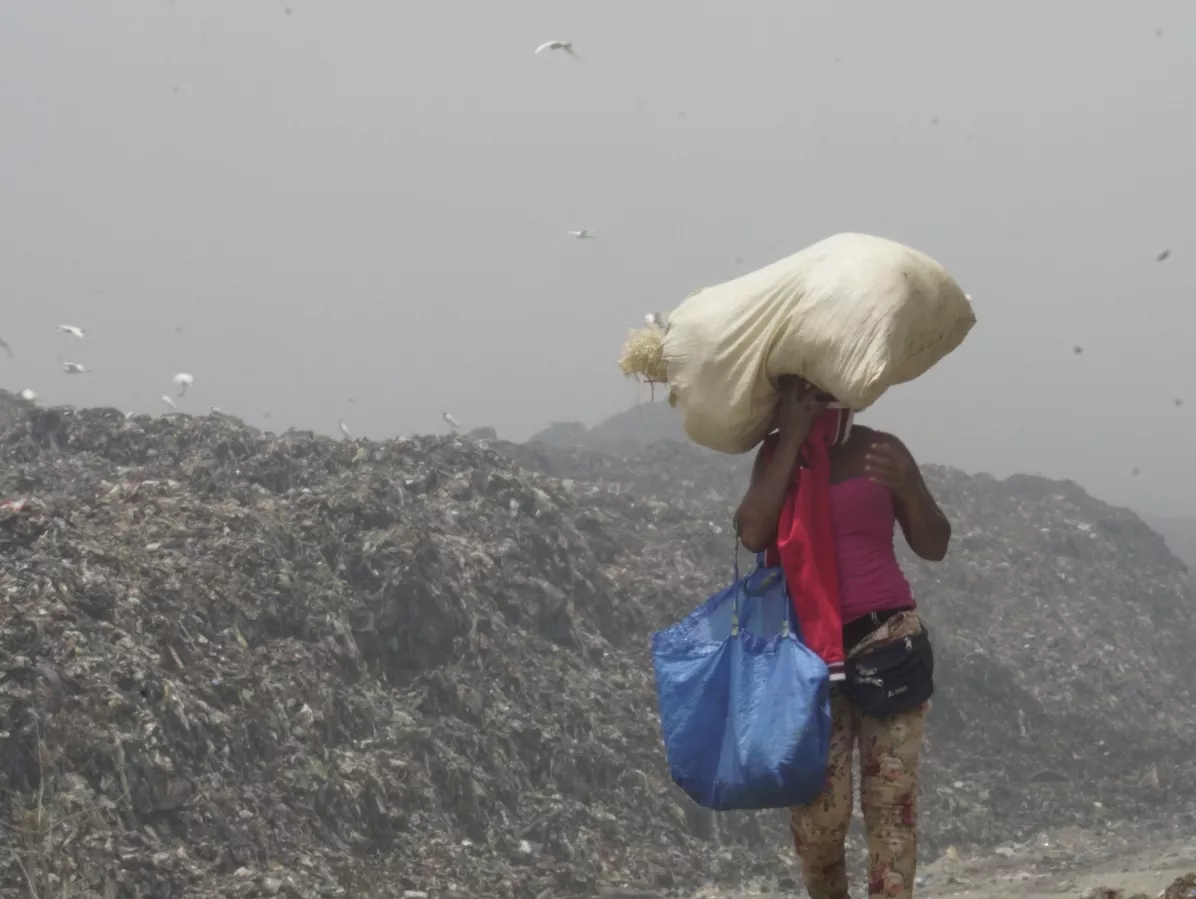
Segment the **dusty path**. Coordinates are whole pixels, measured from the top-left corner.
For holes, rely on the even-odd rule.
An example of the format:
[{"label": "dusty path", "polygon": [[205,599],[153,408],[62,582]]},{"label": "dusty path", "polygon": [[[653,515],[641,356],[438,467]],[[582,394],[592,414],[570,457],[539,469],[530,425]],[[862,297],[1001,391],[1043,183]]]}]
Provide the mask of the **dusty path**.
[{"label": "dusty path", "polygon": [[[1070,859],[1045,853],[1020,853],[1008,858],[1001,857],[973,860],[961,859],[955,863],[945,858],[925,867],[927,885],[918,895],[929,897],[958,897],[962,899],[1041,899],[1079,896],[1091,887],[1102,886],[1124,890],[1127,895],[1142,892],[1153,897],[1180,876],[1196,870],[1196,839],[1189,837],[1172,840],[1152,848],[1126,850],[1114,841],[1092,840]],[[1087,836],[1076,842],[1088,841]]]},{"label": "dusty path", "polygon": [[[1127,896],[1139,891],[1153,897],[1182,875],[1196,870],[1196,824],[1190,820],[1128,824],[1098,834],[1074,828],[1045,832],[1024,844],[1011,844],[974,858],[953,852],[920,867],[918,896],[966,899],[1070,899],[1097,885],[1125,890]],[[804,890],[794,891],[791,884],[759,884],[740,892],[706,888],[694,899],[777,899],[781,896],[805,896]],[[866,890],[853,889],[855,899],[866,897]]]}]

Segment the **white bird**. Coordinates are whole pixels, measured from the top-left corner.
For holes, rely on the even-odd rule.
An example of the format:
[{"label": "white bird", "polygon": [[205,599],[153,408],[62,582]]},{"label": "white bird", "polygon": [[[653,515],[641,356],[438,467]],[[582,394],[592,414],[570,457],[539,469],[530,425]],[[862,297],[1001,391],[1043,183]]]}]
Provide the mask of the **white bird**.
[{"label": "white bird", "polygon": [[81,338],[85,335],[83,329],[72,325],[61,325],[57,327],[59,331],[73,336],[77,338]]},{"label": "white bird", "polygon": [[666,319],[662,313],[658,312],[645,314],[645,324],[650,327],[654,327],[661,328],[665,327]]},{"label": "white bird", "polygon": [[572,41],[564,40],[553,40],[544,43],[537,47],[535,51],[538,54],[546,51],[561,50],[568,54],[575,59],[580,57],[574,50]]},{"label": "white bird", "polygon": [[168,395],[164,394],[160,397],[165,403],[173,409],[178,409],[173,399]]},{"label": "white bird", "polygon": [[62,364],[64,372],[71,374],[78,374],[88,372],[89,370],[85,368],[82,364],[64,361]]},{"label": "white bird", "polygon": [[569,230],[566,234],[578,239],[593,239],[596,237],[587,229],[581,229],[579,230]]},{"label": "white bird", "polygon": [[124,416],[126,420],[130,420],[136,413],[136,409],[134,408],[126,412]]},{"label": "white bird", "polygon": [[338,421],[340,431],[347,440],[354,440],[353,435],[343,419]]},{"label": "white bird", "polygon": [[173,381],[180,389],[177,396],[181,398],[187,391],[193,383],[193,376],[187,373],[178,373],[173,377]]},{"label": "white bird", "polygon": [[460,425],[452,415],[447,412],[442,412],[442,418],[455,430],[460,430]]},{"label": "white bird", "polygon": [[21,391],[20,397],[28,402],[32,402],[37,399],[37,395],[31,388],[26,388]]}]

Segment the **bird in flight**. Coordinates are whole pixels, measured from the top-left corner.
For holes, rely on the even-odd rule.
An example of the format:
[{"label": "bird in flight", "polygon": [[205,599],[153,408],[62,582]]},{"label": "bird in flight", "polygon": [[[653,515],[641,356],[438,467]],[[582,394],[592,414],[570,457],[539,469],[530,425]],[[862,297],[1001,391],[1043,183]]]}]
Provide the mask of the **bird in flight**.
[{"label": "bird in flight", "polygon": [[79,363],[69,362],[62,362],[64,372],[71,374],[78,374],[90,371],[85,366]]},{"label": "bird in flight", "polygon": [[71,335],[77,338],[81,338],[85,335],[83,329],[72,325],[61,325],[57,327],[60,332]]},{"label": "bird in flight", "polygon": [[460,425],[449,412],[442,412],[443,419],[455,430],[460,430]]},{"label": "bird in flight", "polygon": [[1156,257],[1156,261],[1162,262],[1169,258],[1171,252],[1169,248],[1161,251]]},{"label": "bird in flight", "polygon": [[169,395],[163,394],[161,397],[162,401],[166,403],[171,409],[178,409],[173,399]]},{"label": "bird in flight", "polygon": [[353,435],[343,419],[338,421],[339,428],[341,432],[347,440],[354,440]]},{"label": "bird in flight", "polygon": [[538,54],[547,51],[561,50],[574,58],[579,58],[573,47],[572,41],[564,40],[553,40],[544,43],[537,47],[535,51]]},{"label": "bird in flight", "polygon": [[0,345],[7,353],[10,358],[14,358],[13,352],[9,344],[2,339],[0,339]]},{"label": "bird in flight", "polygon": [[596,237],[587,229],[581,229],[579,230],[569,230],[566,234],[578,239],[593,239]]},{"label": "bird in flight", "polygon": [[173,382],[180,387],[177,397],[182,398],[193,383],[193,376],[184,372],[180,372],[173,377]]}]

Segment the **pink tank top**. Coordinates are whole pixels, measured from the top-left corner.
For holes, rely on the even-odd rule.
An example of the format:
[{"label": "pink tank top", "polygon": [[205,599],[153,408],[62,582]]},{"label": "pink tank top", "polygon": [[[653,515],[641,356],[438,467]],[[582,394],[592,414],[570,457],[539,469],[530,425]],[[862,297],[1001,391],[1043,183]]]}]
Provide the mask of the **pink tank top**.
[{"label": "pink tank top", "polygon": [[891,493],[866,477],[856,477],[832,485],[830,494],[840,586],[840,606],[842,621],[846,624],[872,612],[915,607],[912,591],[896,557],[894,546],[895,515]]}]

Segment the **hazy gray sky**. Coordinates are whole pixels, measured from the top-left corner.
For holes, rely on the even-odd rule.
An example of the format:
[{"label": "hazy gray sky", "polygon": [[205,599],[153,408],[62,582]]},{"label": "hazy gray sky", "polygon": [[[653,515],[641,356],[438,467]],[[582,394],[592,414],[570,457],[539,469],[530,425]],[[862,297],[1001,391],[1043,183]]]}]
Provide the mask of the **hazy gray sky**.
[{"label": "hazy gray sky", "polygon": [[[551,419],[599,420],[636,399],[615,368],[622,340],[648,309],[670,309],[693,290],[760,266],[839,230],[867,231],[911,244],[943,261],[975,299],[979,323],[961,349],[922,381],[893,390],[866,419],[897,431],[922,458],[1002,474],[1020,470],[1074,478],[1104,498],[1174,515],[1196,508],[1190,462],[1196,430],[1193,288],[1196,284],[1196,3],[1136,2],[889,3],[527,0],[521,3],[270,0],[9,3],[0,35],[0,189],[6,299],[0,333],[18,353],[14,363],[0,357],[0,384],[37,390],[44,401],[158,409],[176,370],[197,377],[185,408],[218,405],[255,423],[333,431],[340,416],[364,436],[441,430],[440,409],[521,439]],[[572,38],[583,60],[532,54],[541,41]],[[60,357],[94,366],[95,374],[72,378],[57,371]],[[82,344],[54,331],[62,322],[89,329]],[[590,227],[600,239],[575,242],[564,231]]]}]

